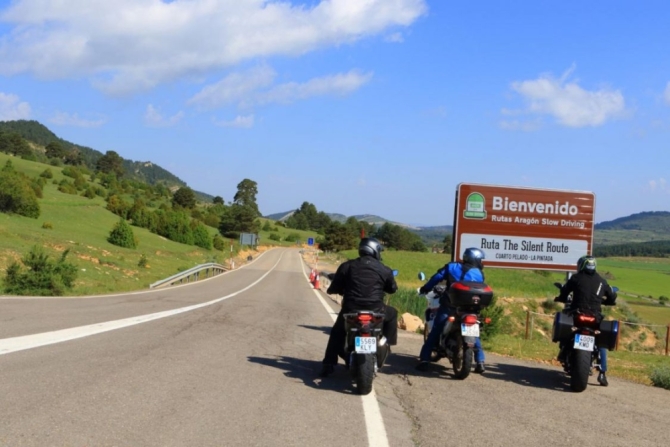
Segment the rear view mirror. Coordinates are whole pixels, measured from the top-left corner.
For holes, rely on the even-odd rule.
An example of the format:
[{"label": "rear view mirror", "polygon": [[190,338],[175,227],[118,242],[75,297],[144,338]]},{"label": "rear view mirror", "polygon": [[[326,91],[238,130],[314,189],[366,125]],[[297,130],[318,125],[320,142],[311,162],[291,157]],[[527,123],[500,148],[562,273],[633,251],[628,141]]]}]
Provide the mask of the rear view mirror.
[{"label": "rear view mirror", "polygon": [[397,272],[399,271],[394,269],[392,272],[393,272],[393,276],[397,276],[399,272]]},{"label": "rear view mirror", "polygon": [[554,282],[553,284],[555,284],[553,285],[560,289],[562,288],[562,284],[558,282]]},{"label": "rear view mirror", "polygon": [[612,289],[614,293],[617,293],[619,290],[619,288],[615,286],[613,286]]},{"label": "rear view mirror", "polygon": [[418,277],[419,280],[424,281],[425,281],[426,277],[424,273],[423,272],[419,272]]}]

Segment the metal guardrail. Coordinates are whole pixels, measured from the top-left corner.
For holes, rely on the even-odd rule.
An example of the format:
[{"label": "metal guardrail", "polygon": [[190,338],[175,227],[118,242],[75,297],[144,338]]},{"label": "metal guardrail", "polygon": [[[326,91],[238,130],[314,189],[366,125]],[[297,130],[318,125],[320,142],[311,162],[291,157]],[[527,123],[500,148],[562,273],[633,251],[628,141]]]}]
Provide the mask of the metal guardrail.
[{"label": "metal guardrail", "polygon": [[205,273],[205,278],[209,278],[229,270],[226,266],[216,263],[209,263],[205,264],[202,264],[171,276],[165,279],[150,284],[150,289],[159,288],[177,283],[181,284],[185,283],[195,282],[200,279],[200,273],[204,271]]}]

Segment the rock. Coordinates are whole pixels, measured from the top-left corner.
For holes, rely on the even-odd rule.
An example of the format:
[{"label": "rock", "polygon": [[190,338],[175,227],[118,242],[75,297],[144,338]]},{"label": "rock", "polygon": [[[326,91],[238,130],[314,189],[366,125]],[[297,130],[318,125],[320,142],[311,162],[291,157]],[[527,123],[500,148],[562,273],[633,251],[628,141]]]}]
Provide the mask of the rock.
[{"label": "rock", "polygon": [[422,319],[409,313],[404,313],[399,320],[399,326],[400,328],[410,332],[417,332],[417,328],[423,330],[424,325]]}]

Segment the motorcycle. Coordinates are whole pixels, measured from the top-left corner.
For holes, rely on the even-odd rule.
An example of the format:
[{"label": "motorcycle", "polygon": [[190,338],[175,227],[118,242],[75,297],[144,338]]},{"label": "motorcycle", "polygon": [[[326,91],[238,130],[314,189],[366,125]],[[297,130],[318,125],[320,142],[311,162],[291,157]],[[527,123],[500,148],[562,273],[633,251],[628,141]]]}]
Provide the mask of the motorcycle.
[{"label": "motorcycle", "polygon": [[[462,380],[467,378],[471,371],[474,355],[475,342],[480,335],[480,312],[492,302],[493,292],[489,286],[481,282],[473,282],[463,281],[453,283],[447,291],[443,286],[437,286],[425,296],[428,301],[427,305],[424,335],[424,342],[432,329],[435,316],[439,307],[439,298],[443,293],[447,293],[453,309],[450,314],[440,336],[438,344],[431,354],[431,361],[435,362],[446,356],[453,368],[455,378]],[[419,272],[419,280],[426,281],[425,273]],[[483,323],[491,322],[487,317]]]},{"label": "motorcycle", "polygon": [[[562,347],[558,355],[565,372],[570,376],[570,388],[576,392],[581,392],[586,389],[588,382],[588,377],[593,374],[594,369],[600,367],[600,347],[604,347],[611,351],[615,349],[619,327],[618,321],[609,321],[603,320],[595,313],[571,308],[571,298],[569,297],[564,310],[555,314],[552,332],[552,342],[558,342]],[[562,289],[562,283],[553,283],[557,288]],[[611,288],[616,292],[619,288]]]},{"label": "motorcycle", "polygon": [[[346,365],[355,383],[358,394],[367,395],[372,391],[373,382],[378,370],[384,363],[390,353],[390,348],[383,334],[384,313],[366,310],[361,310],[343,314],[346,334],[345,345]],[[328,274],[329,279],[333,280],[334,274]],[[398,274],[398,270],[393,270],[394,277]]]}]

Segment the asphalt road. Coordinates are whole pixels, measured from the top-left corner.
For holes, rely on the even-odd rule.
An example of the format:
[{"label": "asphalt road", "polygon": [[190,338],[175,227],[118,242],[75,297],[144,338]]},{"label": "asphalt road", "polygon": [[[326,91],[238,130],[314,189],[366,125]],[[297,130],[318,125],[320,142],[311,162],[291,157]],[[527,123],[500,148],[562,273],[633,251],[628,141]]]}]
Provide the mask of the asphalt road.
[{"label": "asphalt road", "polygon": [[472,375],[464,381],[453,380],[446,364],[438,364],[426,374],[413,370],[422,337],[404,332],[389,361],[375,381],[375,393],[363,398],[356,394],[344,367],[324,381],[317,376],[336,305],[308,285],[304,266],[296,249],[273,249],[245,267],[196,284],[143,293],[88,298],[0,299],[0,446],[302,446],[306,445],[439,446],[459,445],[512,446],[587,444],[615,446],[670,446],[670,392],[612,379],[608,388],[599,387],[594,380],[584,393],[570,393],[566,377],[552,367],[488,355],[488,370],[484,376]]}]

